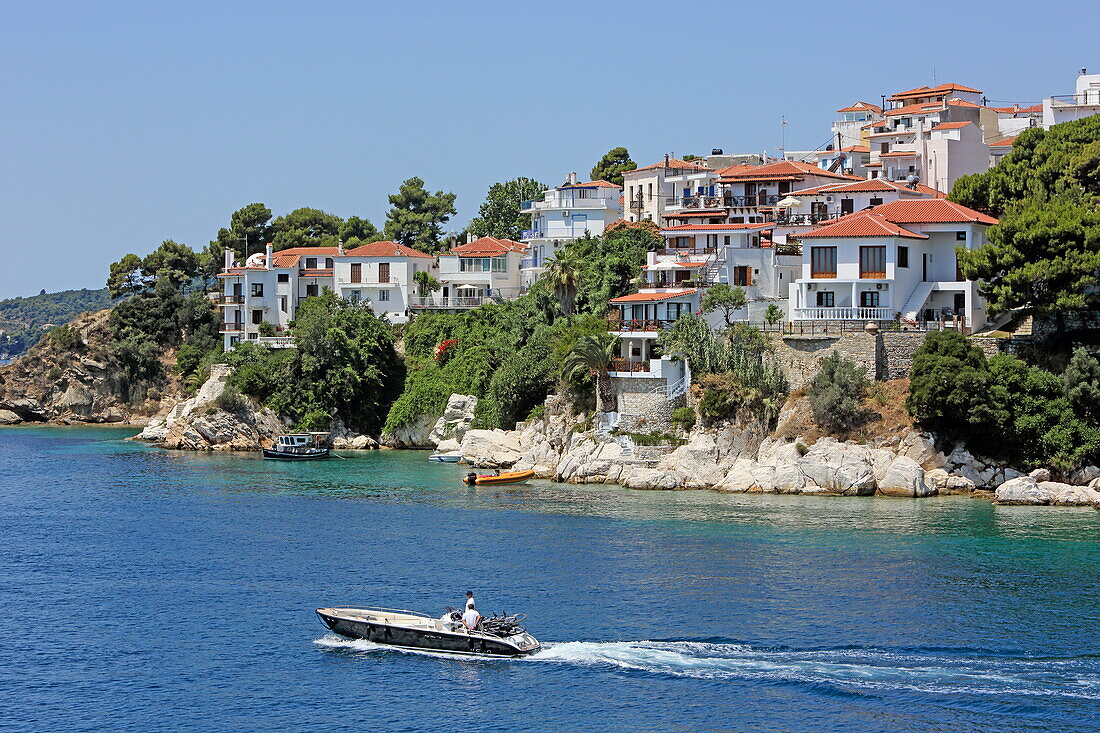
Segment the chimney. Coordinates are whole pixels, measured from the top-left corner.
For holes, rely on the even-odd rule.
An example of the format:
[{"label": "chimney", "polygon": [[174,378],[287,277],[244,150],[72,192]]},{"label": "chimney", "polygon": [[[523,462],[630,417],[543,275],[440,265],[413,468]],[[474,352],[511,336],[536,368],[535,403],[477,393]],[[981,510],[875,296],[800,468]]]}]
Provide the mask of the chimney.
[{"label": "chimney", "polygon": [[1082,67],[1080,71],[1080,75],[1085,76],[1083,75],[1087,75],[1087,67]]},{"label": "chimney", "polygon": [[669,161],[670,155],[666,153],[664,156],[664,167],[667,168],[669,167]]},{"label": "chimney", "polygon": [[567,179],[569,185],[577,185],[578,181],[578,174],[575,172],[569,172]]},{"label": "chimney", "polygon": [[267,243],[265,250],[265,269],[271,270],[273,266],[273,243]]},{"label": "chimney", "polygon": [[224,260],[223,264],[225,269],[229,269],[233,267],[233,257],[234,253],[232,249],[226,248],[224,251]]},{"label": "chimney", "polygon": [[340,240],[337,247],[339,256],[344,256],[345,252],[344,243]]}]

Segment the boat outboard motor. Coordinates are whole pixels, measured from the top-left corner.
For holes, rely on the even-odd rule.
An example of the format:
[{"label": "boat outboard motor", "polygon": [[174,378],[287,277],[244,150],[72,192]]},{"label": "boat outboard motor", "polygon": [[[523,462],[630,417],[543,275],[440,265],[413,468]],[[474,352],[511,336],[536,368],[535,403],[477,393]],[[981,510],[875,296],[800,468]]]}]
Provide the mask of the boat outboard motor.
[{"label": "boat outboard motor", "polygon": [[465,478],[465,482],[470,485],[476,485],[477,476],[476,472],[469,472]]}]

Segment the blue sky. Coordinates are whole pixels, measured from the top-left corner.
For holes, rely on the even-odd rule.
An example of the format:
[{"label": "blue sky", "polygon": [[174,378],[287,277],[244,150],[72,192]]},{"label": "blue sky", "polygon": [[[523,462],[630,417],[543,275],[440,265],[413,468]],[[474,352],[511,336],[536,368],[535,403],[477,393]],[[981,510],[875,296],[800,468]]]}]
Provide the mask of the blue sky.
[{"label": "blue sky", "polygon": [[751,152],[779,147],[779,116],[787,115],[787,148],[813,148],[827,141],[835,109],[861,98],[877,102],[882,93],[950,80],[981,88],[992,101],[1029,101],[1071,92],[1078,67],[1100,68],[1100,56],[1086,29],[1100,27],[1098,3],[842,3],[590,2],[586,3],[152,2],[0,3],[0,148],[4,184],[0,202],[0,297],[103,284],[109,263],[130,250],[143,255],[168,237],[200,249],[241,205],[260,200],[280,214],[303,204],[383,224],[388,195],[406,178],[420,175],[430,187],[458,193],[456,229],[475,213],[490,183],[522,175],[557,184],[570,169],[585,174],[608,148],[625,144],[641,166],[666,153]]}]

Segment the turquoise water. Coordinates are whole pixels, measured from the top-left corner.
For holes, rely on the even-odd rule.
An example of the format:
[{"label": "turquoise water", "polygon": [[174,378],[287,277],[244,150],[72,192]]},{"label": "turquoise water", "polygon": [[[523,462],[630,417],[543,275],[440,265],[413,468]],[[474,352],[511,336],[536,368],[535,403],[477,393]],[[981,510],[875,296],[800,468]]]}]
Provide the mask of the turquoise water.
[{"label": "turquoise water", "polygon": [[[114,428],[0,428],[0,727],[16,730],[415,730],[886,731],[1094,731],[1100,708],[1100,511],[1000,506],[962,497],[915,500],[730,495],[707,492],[647,492],[535,482],[525,487],[468,488],[461,484],[462,467],[427,463],[424,452],[383,452],[303,465],[165,451],[120,440],[134,431]],[[528,628],[549,647],[528,660],[460,660],[396,651],[330,637],[311,614],[318,605],[386,605],[435,612],[459,603],[466,588],[475,589],[482,610],[529,613]]]}]

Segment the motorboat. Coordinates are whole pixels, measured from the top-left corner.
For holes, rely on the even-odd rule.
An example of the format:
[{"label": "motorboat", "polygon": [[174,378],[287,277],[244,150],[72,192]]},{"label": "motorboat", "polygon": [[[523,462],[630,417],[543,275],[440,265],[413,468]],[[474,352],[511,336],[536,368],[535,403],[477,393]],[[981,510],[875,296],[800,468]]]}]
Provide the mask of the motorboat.
[{"label": "motorboat", "polygon": [[483,617],[477,629],[468,629],[462,622],[460,612],[449,609],[440,619],[412,611],[381,608],[320,608],[316,612],[324,627],[341,636],[407,649],[486,657],[516,657],[529,655],[541,650],[541,644],[520,625],[526,615]]},{"label": "motorboat", "polygon": [[263,448],[263,455],[265,459],[300,461],[305,460],[314,460],[328,458],[331,450],[324,444],[330,433],[314,432],[310,433],[290,434],[280,435],[273,446]]},{"label": "motorboat", "polygon": [[478,474],[474,472],[469,473],[465,478],[465,483],[472,485],[487,485],[523,483],[535,476],[534,470],[525,470],[523,471],[516,471],[502,472],[494,474]]},{"label": "motorboat", "polygon": [[461,460],[462,454],[460,450],[455,450],[451,451],[434,453],[429,456],[428,460],[433,462],[450,463],[456,463]]}]

